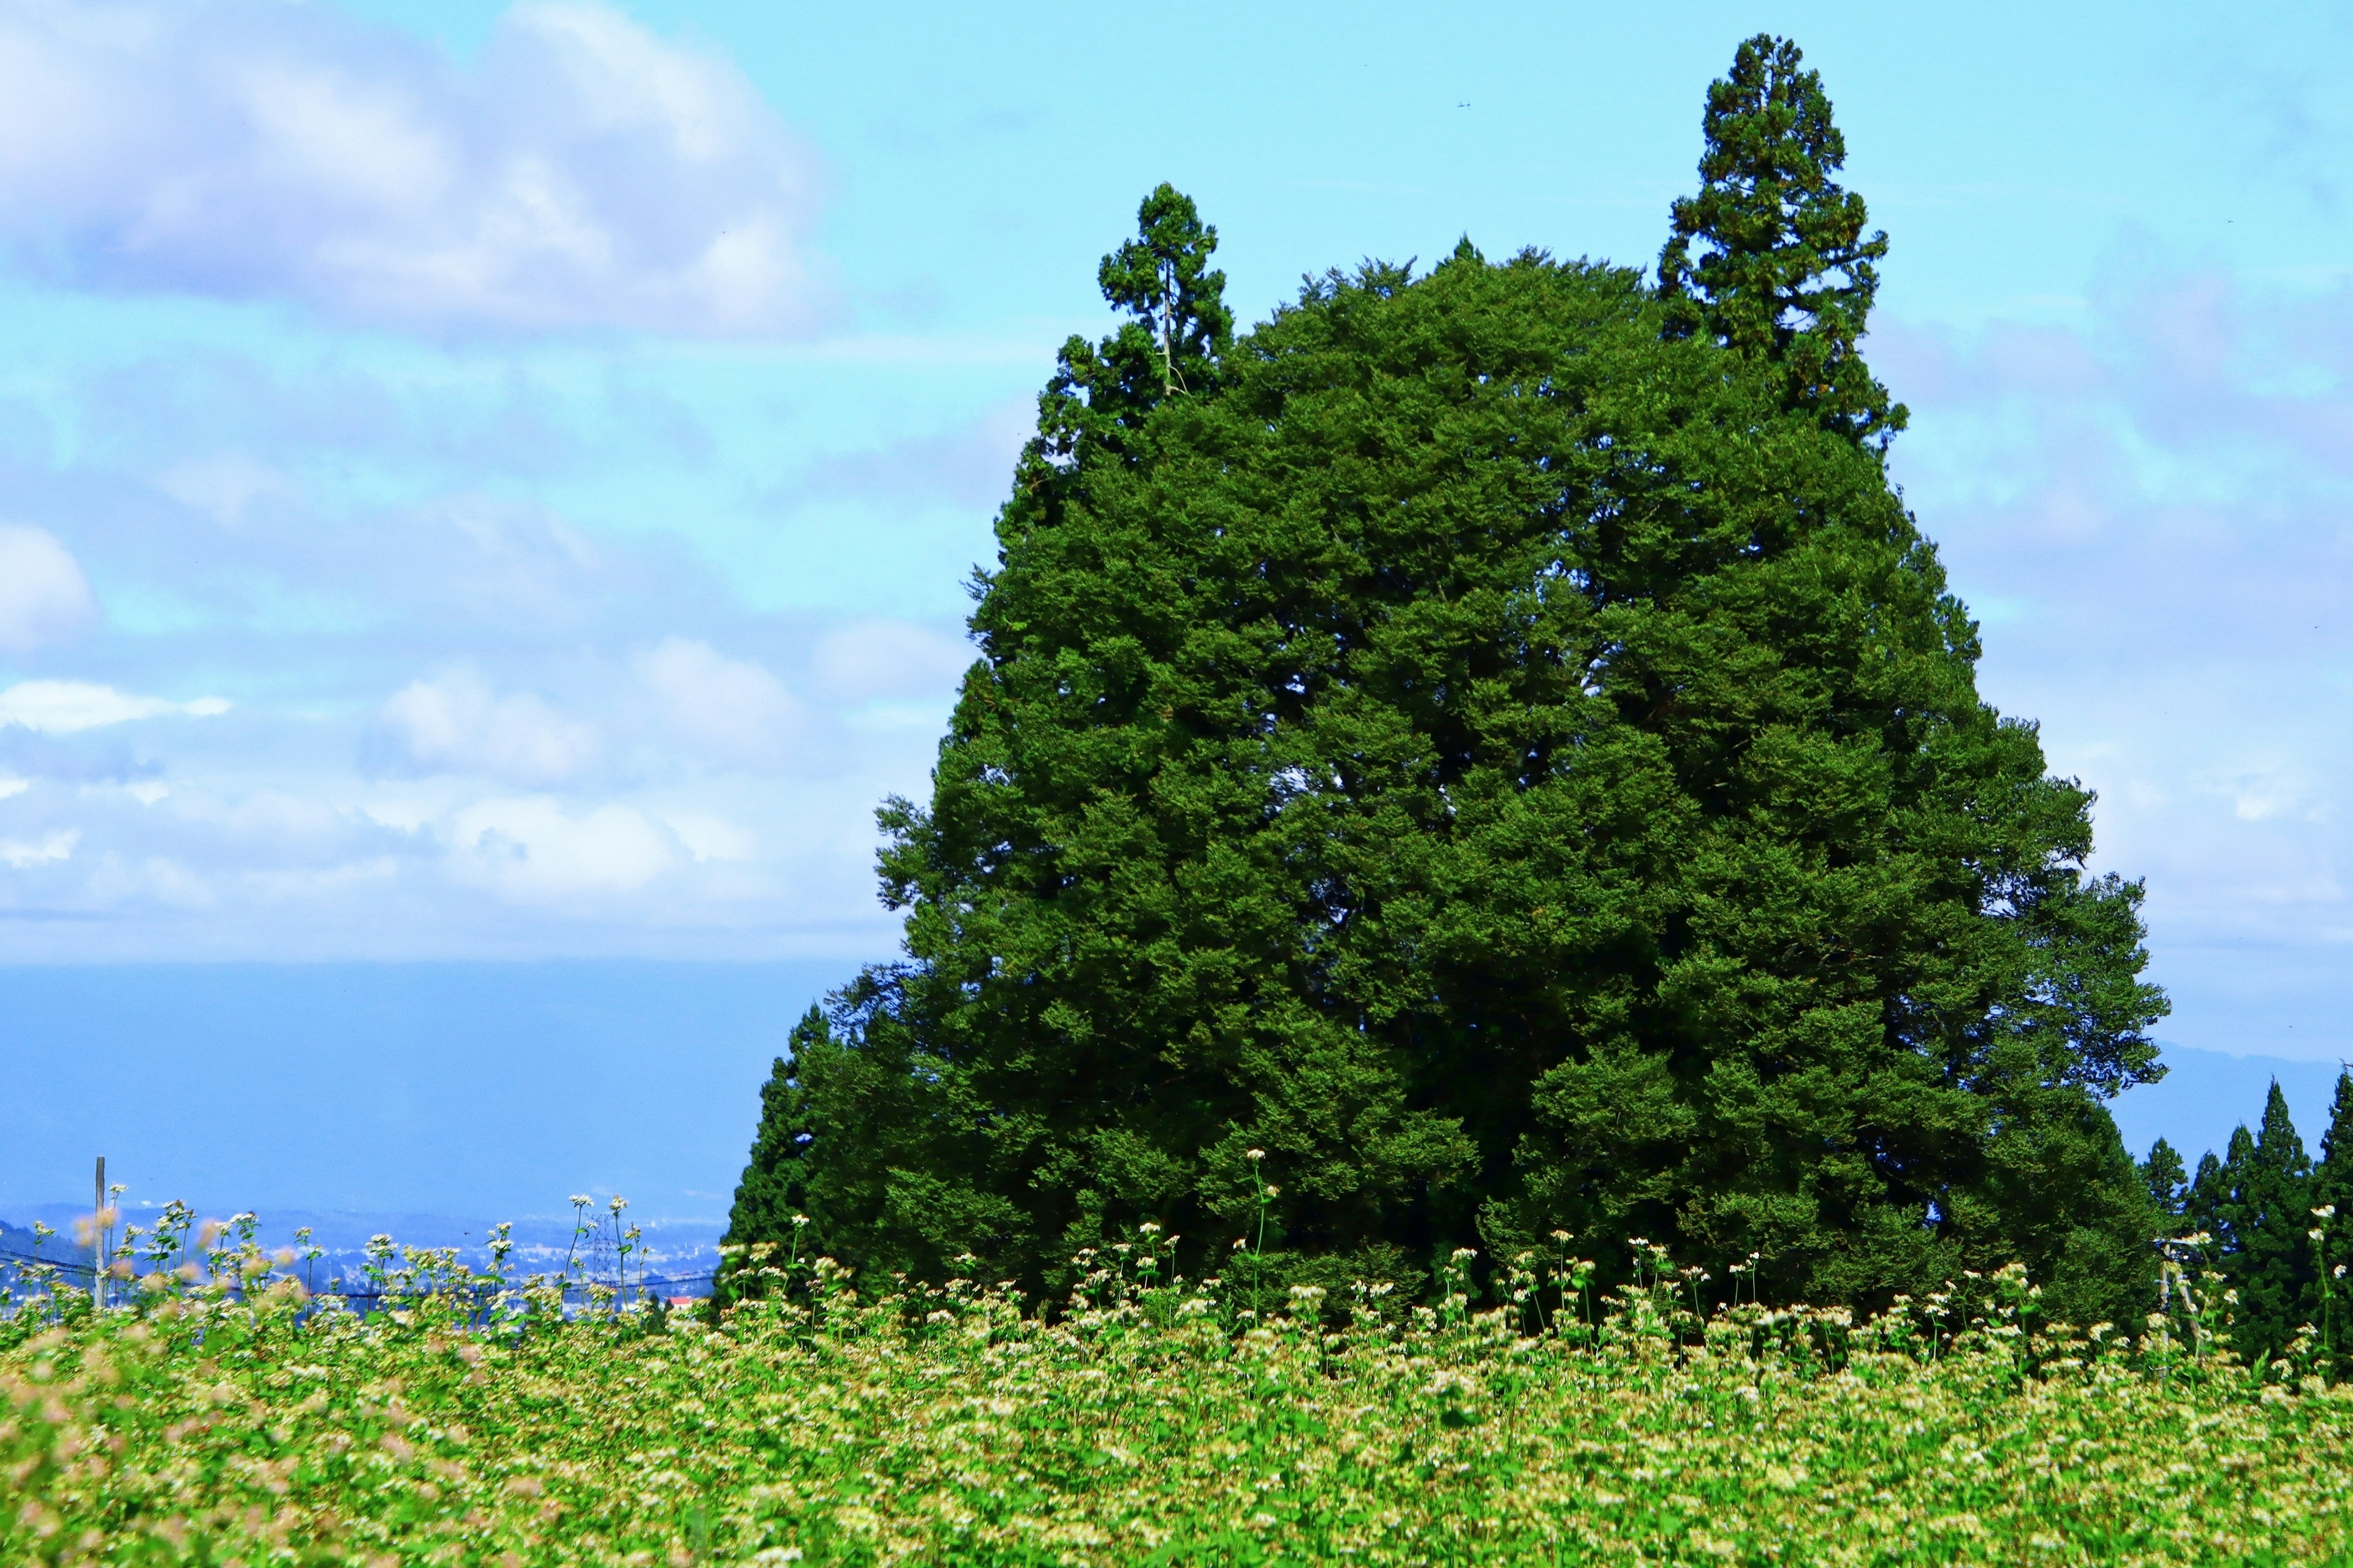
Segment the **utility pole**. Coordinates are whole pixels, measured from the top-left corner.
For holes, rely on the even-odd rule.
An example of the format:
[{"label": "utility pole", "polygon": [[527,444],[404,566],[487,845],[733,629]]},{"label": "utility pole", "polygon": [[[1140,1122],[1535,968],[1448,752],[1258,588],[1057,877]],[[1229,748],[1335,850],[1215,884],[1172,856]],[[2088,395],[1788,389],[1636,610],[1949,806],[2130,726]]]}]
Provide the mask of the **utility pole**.
[{"label": "utility pole", "polygon": [[92,1219],[93,1272],[92,1292],[94,1310],[103,1312],[105,1306],[105,1284],[109,1261],[107,1258],[109,1229],[104,1218],[107,1203],[104,1155],[96,1157],[94,1190],[95,1201]]}]

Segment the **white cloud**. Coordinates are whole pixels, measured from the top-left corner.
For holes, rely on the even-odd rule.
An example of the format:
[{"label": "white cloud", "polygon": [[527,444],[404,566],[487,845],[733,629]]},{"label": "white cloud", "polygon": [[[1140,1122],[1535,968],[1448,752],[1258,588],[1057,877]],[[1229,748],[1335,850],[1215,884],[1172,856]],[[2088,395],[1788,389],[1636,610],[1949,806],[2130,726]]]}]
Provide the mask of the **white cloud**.
[{"label": "white cloud", "polygon": [[534,902],[592,894],[634,891],[688,860],[689,854],[675,835],[635,810],[613,804],[576,812],[553,797],[488,799],[458,811],[451,834],[456,868],[461,879],[485,885],[511,898]]},{"label": "white cloud", "polygon": [[746,862],[754,859],[758,847],[752,836],[726,819],[704,813],[673,812],[665,814],[663,820],[697,861]]},{"label": "white cloud", "polygon": [[326,7],[237,0],[55,4],[0,0],[0,234],[26,262],[107,288],[302,298],[340,316],[380,322],[537,329],[605,325],[708,334],[805,329],[829,308],[808,241],[818,207],[816,160],[730,62],[662,39],[602,5],[522,4],[508,11],[470,68],[404,35]]},{"label": "white cloud", "polygon": [[385,703],[383,718],[415,762],[429,769],[477,773],[512,783],[551,784],[570,778],[593,761],[598,750],[597,735],[592,728],[558,713],[538,697],[526,693],[499,696],[471,673],[458,672],[432,681],[419,680],[401,689]]},{"label": "white cloud", "polygon": [[177,464],[159,477],[158,487],[174,499],[209,516],[225,528],[233,528],[243,522],[246,513],[258,500],[294,499],[299,493],[296,485],[277,470],[244,454],[230,452]]},{"label": "white cloud", "polygon": [[719,760],[754,765],[772,765],[790,753],[805,724],[804,709],[782,683],[761,665],[722,655],[706,643],[673,637],[638,657],[636,667],[640,680],[656,702],[663,724],[677,740]]},{"label": "white cloud", "polygon": [[78,628],[93,616],[95,607],[88,584],[73,556],[50,533],[37,528],[0,523],[0,648],[22,650],[57,640]]},{"label": "white cloud", "polygon": [[0,840],[0,862],[13,868],[21,869],[38,865],[63,861],[69,859],[79,839],[78,830],[65,829],[51,832],[37,840]]},{"label": "white cloud", "polygon": [[861,701],[891,698],[945,698],[953,695],[959,679],[977,656],[977,650],[965,639],[903,621],[875,619],[857,623],[828,635],[818,647],[812,664],[828,692],[848,701]]},{"label": "white cloud", "polygon": [[184,702],[125,693],[98,683],[41,679],[21,682],[0,691],[0,730],[13,725],[43,733],[64,734],[133,721],[174,714],[208,718],[227,711],[231,705],[224,699],[207,697]]}]

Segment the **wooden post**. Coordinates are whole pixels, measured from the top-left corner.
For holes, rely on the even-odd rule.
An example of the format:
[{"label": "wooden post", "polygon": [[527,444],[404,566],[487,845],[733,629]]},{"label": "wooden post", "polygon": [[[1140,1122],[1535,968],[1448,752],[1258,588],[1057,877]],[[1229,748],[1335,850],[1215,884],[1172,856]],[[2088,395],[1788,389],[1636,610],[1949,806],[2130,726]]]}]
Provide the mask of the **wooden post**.
[{"label": "wooden post", "polygon": [[105,1305],[105,1283],[109,1260],[106,1257],[109,1227],[103,1223],[106,1205],[105,1156],[97,1155],[95,1172],[95,1211],[93,1216],[93,1260],[94,1266],[92,1289],[94,1310],[103,1311]]}]

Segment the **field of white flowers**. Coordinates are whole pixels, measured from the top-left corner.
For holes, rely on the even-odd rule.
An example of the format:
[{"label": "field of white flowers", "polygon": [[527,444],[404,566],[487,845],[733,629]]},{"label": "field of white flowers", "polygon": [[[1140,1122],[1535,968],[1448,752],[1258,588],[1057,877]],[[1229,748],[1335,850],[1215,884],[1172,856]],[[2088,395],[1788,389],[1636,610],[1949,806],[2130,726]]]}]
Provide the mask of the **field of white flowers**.
[{"label": "field of white flowers", "polygon": [[974,1282],[865,1290],[826,1262],[753,1268],[770,1289],[716,1321],[559,1280],[477,1274],[438,1254],[386,1255],[387,1296],[354,1302],[305,1290],[298,1260],[268,1258],[230,1233],[195,1267],[120,1281],[104,1313],[82,1292],[37,1279],[0,1328],[0,1560],[11,1563],[2316,1563],[2353,1559],[2353,1399],[2288,1361],[2253,1371],[2234,1362],[2214,1320],[2156,1317],[2133,1335],[2039,1324],[2023,1280],[1997,1276],[1858,1324],[1844,1314],[1728,1305],[1699,1319],[1673,1274],[1596,1301],[1573,1259],[1515,1260],[1504,1306],[1475,1310],[1461,1254],[1435,1308],[1298,1291],[1278,1305],[1217,1280],[1162,1282],[1152,1234],[1086,1259],[1086,1279],[1050,1310]]}]

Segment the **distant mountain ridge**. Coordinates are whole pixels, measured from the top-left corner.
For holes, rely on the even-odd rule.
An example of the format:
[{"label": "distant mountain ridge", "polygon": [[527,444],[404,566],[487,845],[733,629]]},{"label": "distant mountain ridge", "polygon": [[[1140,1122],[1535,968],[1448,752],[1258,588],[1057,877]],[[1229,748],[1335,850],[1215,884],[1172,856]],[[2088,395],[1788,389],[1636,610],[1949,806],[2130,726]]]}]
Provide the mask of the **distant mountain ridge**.
[{"label": "distant mountain ridge", "polygon": [[2202,1153],[2211,1151],[2221,1156],[2235,1127],[2258,1123],[2271,1081],[2279,1082],[2306,1149],[2316,1158],[2342,1064],[2255,1055],[2240,1056],[2166,1045],[2160,1058],[2169,1070],[2162,1080],[2129,1090],[2110,1104],[2126,1144],[2137,1158],[2145,1156],[2157,1137],[2166,1138],[2193,1170]]}]

